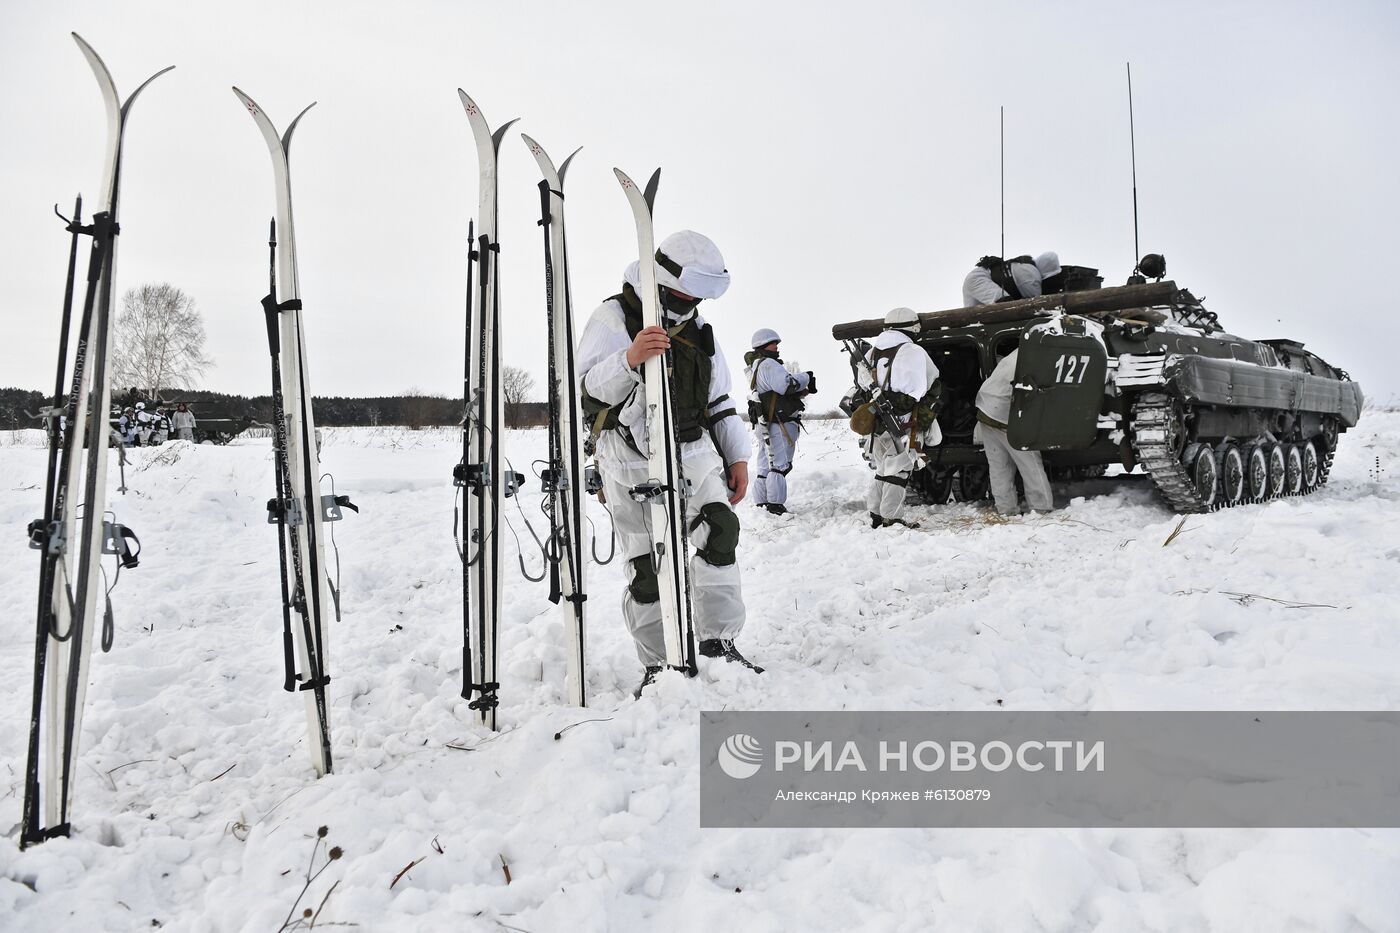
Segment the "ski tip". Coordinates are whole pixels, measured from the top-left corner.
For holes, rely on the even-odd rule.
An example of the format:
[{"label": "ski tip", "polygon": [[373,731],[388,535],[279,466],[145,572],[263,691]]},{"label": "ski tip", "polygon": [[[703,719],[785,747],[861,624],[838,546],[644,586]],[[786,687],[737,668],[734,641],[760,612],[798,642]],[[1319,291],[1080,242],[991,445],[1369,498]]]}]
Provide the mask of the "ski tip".
[{"label": "ski tip", "polygon": [[649,209],[653,208],[661,174],[661,169],[658,167],[651,176],[644,191],[644,198]]},{"label": "ski tip", "polygon": [[509,128],[519,121],[519,118],[514,118],[500,125],[492,135],[492,139],[495,150],[499,154],[500,145],[503,140],[505,135]]},{"label": "ski tip", "polygon": [[475,116],[480,114],[480,110],[469,95],[460,86],[457,90],[460,100],[464,108],[469,116]]},{"label": "ski tip", "polygon": [[284,152],[289,152],[293,132],[296,128],[303,117],[318,103],[314,101],[305,107],[291,122],[283,134],[282,141]]},{"label": "ski tip", "polygon": [[527,134],[522,131],[521,138],[533,154],[536,154],[543,151],[539,144]]},{"label": "ski tip", "polygon": [[577,147],[570,155],[565,158],[559,167],[558,171],[561,187],[568,168],[573,158],[580,152],[583,147]]},{"label": "ski tip", "polygon": [[261,109],[249,95],[236,86],[232,86],[232,90],[248,112],[255,117],[262,113]]}]

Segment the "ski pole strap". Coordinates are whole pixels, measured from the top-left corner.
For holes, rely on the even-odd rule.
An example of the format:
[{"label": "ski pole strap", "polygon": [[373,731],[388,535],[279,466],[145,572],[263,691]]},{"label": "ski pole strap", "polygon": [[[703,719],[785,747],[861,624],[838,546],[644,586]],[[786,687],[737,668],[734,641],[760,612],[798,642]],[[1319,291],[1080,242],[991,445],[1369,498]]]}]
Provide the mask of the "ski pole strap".
[{"label": "ski pole strap", "polygon": [[307,678],[302,680],[297,689],[300,691],[312,690],[325,687],[331,682],[331,678],[327,675],[323,675],[317,678]]}]

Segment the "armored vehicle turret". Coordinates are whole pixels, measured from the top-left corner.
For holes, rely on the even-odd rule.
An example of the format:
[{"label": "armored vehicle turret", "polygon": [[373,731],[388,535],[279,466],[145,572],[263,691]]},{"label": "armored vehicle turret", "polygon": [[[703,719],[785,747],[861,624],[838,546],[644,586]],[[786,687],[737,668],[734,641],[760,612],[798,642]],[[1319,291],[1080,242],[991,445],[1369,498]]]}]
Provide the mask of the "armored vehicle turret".
[{"label": "armored vehicle turret", "polygon": [[[944,437],[942,444],[925,452],[928,463],[912,480],[934,502],[987,496],[987,465],[980,447],[973,445],[976,392],[1001,357],[1019,348],[1008,437],[1014,448],[1040,450],[1052,477],[1062,479],[1101,475],[1111,463],[1143,468],[1173,510],[1194,513],[1281,496],[1307,494],[1326,482],[1340,434],[1357,423],[1363,399],[1360,385],[1294,340],[1253,341],[1230,335],[1190,292],[1170,281],[1074,291],[989,305],[921,314],[921,331],[915,338],[937,363],[943,385],[938,421]],[[855,342],[880,333],[880,319],[835,325],[832,337]]]}]

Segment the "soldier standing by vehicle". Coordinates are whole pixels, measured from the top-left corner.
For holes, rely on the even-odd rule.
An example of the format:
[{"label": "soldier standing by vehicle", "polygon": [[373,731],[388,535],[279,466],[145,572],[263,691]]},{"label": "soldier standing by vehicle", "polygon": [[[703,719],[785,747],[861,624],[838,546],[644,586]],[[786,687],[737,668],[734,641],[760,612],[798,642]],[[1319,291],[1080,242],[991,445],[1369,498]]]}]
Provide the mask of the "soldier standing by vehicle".
[{"label": "soldier standing by vehicle", "polygon": [[193,433],[196,421],[194,417],[184,402],[178,404],[172,419],[173,427],[178,439],[182,440],[193,441]]},{"label": "soldier standing by vehicle", "polygon": [[128,447],[138,445],[138,427],[135,408],[127,407],[119,418],[117,423],[118,429],[123,445]]},{"label": "soldier standing by vehicle", "polygon": [[791,469],[801,423],[801,413],[805,407],[803,396],[816,392],[813,372],[790,373],[783,365],[778,348],[781,339],[775,330],[764,328],[755,332],[751,340],[752,350],[744,357],[750,384],[750,418],[759,439],[756,455],[754,494],[755,504],[777,515],[786,514],[787,476]]},{"label": "soldier standing by vehicle", "polygon": [[154,416],[146,411],[144,402],[137,402],[135,406],[135,422],[140,445],[145,446],[149,445],[152,431],[154,426]]},{"label": "soldier standing by vehicle", "polygon": [[1006,260],[993,256],[983,257],[965,278],[963,285],[963,303],[967,307],[1042,296],[1044,281],[1062,273],[1057,253],[1046,252],[1033,259],[1027,255]]},{"label": "soldier standing by vehicle", "polygon": [[990,484],[998,512],[1004,515],[1020,514],[1020,507],[1015,482],[1016,475],[1020,473],[1029,507],[1038,512],[1050,511],[1053,507],[1051,487],[1039,452],[1018,450],[1010,445],[1006,433],[1009,420],[1015,370],[1019,351],[1015,350],[1002,359],[983,383],[976,396],[977,424],[974,429],[974,442],[983,445],[988,464]]},{"label": "soldier standing by vehicle", "polygon": [[153,442],[156,444],[163,444],[168,441],[171,427],[169,417],[164,407],[157,407],[155,415],[155,420],[153,424]]},{"label": "soldier standing by vehicle", "polygon": [[576,360],[582,379],[584,414],[590,423],[606,497],[628,558],[628,586],[624,589],[622,612],[646,671],[636,696],[663,670],[665,654],[659,590],[645,508],[630,492],[649,478],[643,363],[671,349],[673,407],[684,477],[690,485],[685,507],[695,559],[690,566],[699,654],[737,662],[759,671],[733,645],[746,616],[736,555],[740,523],[732,507],[747,493],[749,439],[731,399],[729,369],[711,328],[696,312],[701,299],[721,297],[730,283],[722,256],[712,240],[690,230],[667,236],[656,253],[655,268],[665,326],[642,327],[639,263],[633,261],[624,273],[624,289],[595,309],[580,339]]},{"label": "soldier standing by vehicle", "polygon": [[871,453],[876,473],[866,498],[872,529],[897,525],[917,528],[920,523],[904,521],[901,515],[911,472],[923,466],[922,448],[940,443],[942,436],[935,417],[940,390],[939,371],[926,351],[911,339],[920,329],[919,315],[909,308],[897,308],[885,315],[885,329],[871,344],[871,371],[886,397],[901,429],[899,437],[878,430],[871,440]]}]

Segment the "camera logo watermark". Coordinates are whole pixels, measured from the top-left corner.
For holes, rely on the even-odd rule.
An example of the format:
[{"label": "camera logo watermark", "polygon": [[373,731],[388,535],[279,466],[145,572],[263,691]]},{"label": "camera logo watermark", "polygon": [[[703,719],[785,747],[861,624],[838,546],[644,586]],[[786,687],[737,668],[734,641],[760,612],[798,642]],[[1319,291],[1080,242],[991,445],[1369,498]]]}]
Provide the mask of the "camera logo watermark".
[{"label": "camera logo watermark", "polygon": [[762,745],[753,736],[743,733],[735,733],[725,740],[718,750],[717,759],[720,768],[731,778],[739,780],[750,778],[761,769],[763,761]]}]

